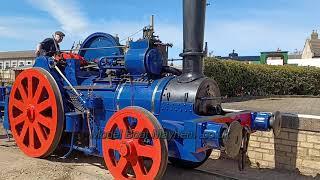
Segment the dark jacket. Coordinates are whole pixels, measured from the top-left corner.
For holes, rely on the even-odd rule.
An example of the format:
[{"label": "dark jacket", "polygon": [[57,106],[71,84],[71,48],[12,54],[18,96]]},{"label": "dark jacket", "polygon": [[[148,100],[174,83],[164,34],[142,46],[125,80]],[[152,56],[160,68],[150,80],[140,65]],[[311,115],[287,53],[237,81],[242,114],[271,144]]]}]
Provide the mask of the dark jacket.
[{"label": "dark jacket", "polygon": [[55,46],[54,39],[52,38],[48,38],[44,40],[40,43],[41,45],[41,55],[47,56],[51,56],[50,57],[55,55],[57,51],[60,51],[60,48],[58,42],[57,45],[58,49],[57,50]]}]

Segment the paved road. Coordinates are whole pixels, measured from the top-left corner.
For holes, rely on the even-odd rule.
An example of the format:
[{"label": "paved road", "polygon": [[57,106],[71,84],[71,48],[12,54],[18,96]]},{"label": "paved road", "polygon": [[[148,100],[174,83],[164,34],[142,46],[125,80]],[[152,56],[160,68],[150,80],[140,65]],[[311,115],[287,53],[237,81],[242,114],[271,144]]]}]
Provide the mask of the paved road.
[{"label": "paved road", "polygon": [[[52,156],[47,159],[37,159],[26,157],[16,146],[14,142],[6,142],[3,128],[0,126],[0,179],[58,179],[112,179],[112,177],[105,166],[102,158],[87,157],[80,153],[75,153],[68,159],[63,160],[58,158],[57,156]],[[269,169],[256,169],[247,167],[245,171],[239,172],[237,168],[237,162],[232,160],[220,159],[216,160],[210,159],[202,166],[196,170],[185,170],[175,168],[169,165],[165,174],[164,179],[189,180],[196,180],[200,179],[207,180],[231,179],[214,174],[224,175],[238,179],[290,179],[311,179],[313,178],[300,175],[299,172],[281,172]],[[289,99],[285,98],[273,98],[271,99],[259,99],[242,102],[224,103],[222,107],[230,109],[266,111],[275,111],[279,110],[282,112],[305,114],[320,115],[320,99],[312,98],[293,98]]]},{"label": "paved road", "polygon": [[320,98],[267,98],[265,99],[261,99],[249,100],[241,102],[223,103],[223,108],[241,110],[266,111],[271,112],[279,111],[287,113],[301,114],[316,115],[320,115]]},{"label": "paved road", "polygon": [[[60,159],[56,156],[52,156],[47,159],[38,159],[26,157],[17,147],[14,142],[6,142],[5,136],[0,135],[0,180],[10,179],[14,180],[37,179],[41,179],[45,180],[52,179],[89,179],[87,180],[95,179],[112,179],[111,175],[105,166],[102,158],[85,156],[80,153],[74,153],[67,159]],[[187,170],[175,168],[170,165],[169,164],[163,179],[188,180],[196,180],[200,179],[205,180],[218,180],[241,179],[245,180],[292,179],[304,180],[305,179],[313,179],[310,177],[303,176],[296,172],[280,172],[268,169],[256,169],[247,167],[245,171],[242,172],[238,171],[236,161],[223,159],[209,159],[205,164],[196,170]],[[3,134],[3,130],[0,127],[0,134]]]}]

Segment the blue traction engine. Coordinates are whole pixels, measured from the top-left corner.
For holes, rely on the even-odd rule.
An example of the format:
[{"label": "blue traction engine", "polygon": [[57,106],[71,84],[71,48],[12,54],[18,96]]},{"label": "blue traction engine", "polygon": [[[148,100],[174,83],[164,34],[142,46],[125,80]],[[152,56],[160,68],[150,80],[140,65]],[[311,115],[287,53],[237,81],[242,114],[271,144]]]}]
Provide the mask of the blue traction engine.
[{"label": "blue traction engine", "polygon": [[104,158],[107,168],[116,179],[136,178],[141,179],[159,179],[163,176],[168,162],[175,166],[186,168],[195,168],[203,164],[208,158],[213,149],[223,150],[227,155],[233,158],[246,152],[249,136],[252,132],[273,130],[276,136],[280,133],[281,117],[280,112],[268,113],[246,111],[242,112],[226,112],[221,107],[221,97],[217,82],[203,75],[203,48],[206,0],[183,0],[184,30],[183,71],[167,66],[167,51],[169,44],[162,43],[154,34],[153,24],[143,29],[143,38],[136,41],[130,41],[124,46],[120,44],[118,38],[105,33],[94,33],[83,42],[77,54],[64,52],[54,57],[38,57],[33,67],[20,73],[13,84],[8,102],[5,109],[8,113],[6,123],[20,149],[27,155],[31,157],[42,158],[49,156],[57,149],[66,149],[65,158],[74,150],[81,151],[88,155],[100,156]]}]

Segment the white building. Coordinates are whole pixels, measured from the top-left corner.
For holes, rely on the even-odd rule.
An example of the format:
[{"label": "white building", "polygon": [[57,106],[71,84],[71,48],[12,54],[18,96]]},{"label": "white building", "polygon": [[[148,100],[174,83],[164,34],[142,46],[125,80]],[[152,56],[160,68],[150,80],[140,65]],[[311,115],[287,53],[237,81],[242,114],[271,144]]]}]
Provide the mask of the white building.
[{"label": "white building", "polygon": [[35,55],[34,51],[13,51],[9,52],[0,52],[0,70],[5,70],[13,68],[25,66],[29,65],[29,66],[33,64],[35,59]]},{"label": "white building", "polygon": [[311,38],[306,40],[304,48],[302,54],[302,59],[309,59],[316,58],[320,58],[320,41],[318,33],[315,31],[313,31],[311,35]]},{"label": "white building", "polygon": [[10,51],[8,52],[0,52],[0,82],[11,82],[14,80],[15,76],[15,74],[12,70],[12,69],[26,66],[31,66],[34,64],[35,58],[36,57],[34,51]]},{"label": "white building", "polygon": [[317,31],[314,31],[311,33],[311,37],[306,40],[302,53],[295,53],[295,55],[289,55],[288,64],[291,64],[301,66],[307,66],[320,67],[320,41],[319,36]]}]

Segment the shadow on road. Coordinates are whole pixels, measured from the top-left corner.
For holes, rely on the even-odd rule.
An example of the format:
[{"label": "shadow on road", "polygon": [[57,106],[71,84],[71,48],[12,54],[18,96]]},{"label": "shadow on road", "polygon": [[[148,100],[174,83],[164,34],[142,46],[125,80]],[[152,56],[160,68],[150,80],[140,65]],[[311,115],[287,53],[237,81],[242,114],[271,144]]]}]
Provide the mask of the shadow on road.
[{"label": "shadow on road", "polygon": [[[257,180],[280,179],[313,179],[312,177],[304,176],[296,172],[289,172],[281,171],[273,169],[265,169],[251,168],[247,166],[244,171],[239,171],[237,161],[228,159],[221,159],[216,160],[210,159],[203,165],[196,169],[192,170],[182,169],[174,167],[169,164],[168,165],[163,179],[190,180],[196,180],[200,179],[203,180],[236,179]],[[53,155],[48,158],[49,161],[52,161],[69,164],[69,163],[76,164],[87,163],[96,167],[107,170],[103,158],[98,157],[86,156],[79,152],[73,152],[70,157],[66,159],[62,159],[57,155]]]}]

